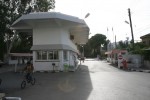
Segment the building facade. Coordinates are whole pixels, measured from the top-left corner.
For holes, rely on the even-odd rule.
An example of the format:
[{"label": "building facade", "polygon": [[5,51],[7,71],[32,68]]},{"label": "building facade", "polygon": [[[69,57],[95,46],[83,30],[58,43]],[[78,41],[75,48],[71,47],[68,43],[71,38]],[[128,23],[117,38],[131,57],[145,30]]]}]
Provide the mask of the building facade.
[{"label": "building facade", "polygon": [[[30,33],[33,37],[33,45],[31,49],[33,52],[33,64],[35,68],[35,71],[48,71],[55,70],[62,71],[66,70],[64,66],[67,65],[71,70],[75,70],[77,68],[78,64],[77,56],[78,52],[77,48],[77,44],[84,44],[87,42],[89,33],[89,28],[83,20],[76,17],[55,12],[40,12],[36,13],[32,13],[27,15],[24,15],[17,20],[13,23],[11,28],[17,31],[18,32],[22,32],[22,31]],[[55,64],[55,68],[54,66],[53,64]]]},{"label": "building facade", "polygon": [[141,38],[143,43],[148,46],[150,46],[150,33],[149,33],[145,35],[140,37]]}]

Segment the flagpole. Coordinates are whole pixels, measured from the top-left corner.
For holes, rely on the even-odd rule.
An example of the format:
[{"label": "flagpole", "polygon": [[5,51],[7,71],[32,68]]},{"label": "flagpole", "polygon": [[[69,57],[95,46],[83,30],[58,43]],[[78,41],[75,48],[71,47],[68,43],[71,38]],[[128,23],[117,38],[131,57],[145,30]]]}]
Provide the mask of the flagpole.
[{"label": "flagpole", "polygon": [[114,42],[114,33],[113,28],[112,26],[113,38],[113,44]]},{"label": "flagpole", "polygon": [[109,31],[107,26],[107,39],[108,37],[108,31]]}]

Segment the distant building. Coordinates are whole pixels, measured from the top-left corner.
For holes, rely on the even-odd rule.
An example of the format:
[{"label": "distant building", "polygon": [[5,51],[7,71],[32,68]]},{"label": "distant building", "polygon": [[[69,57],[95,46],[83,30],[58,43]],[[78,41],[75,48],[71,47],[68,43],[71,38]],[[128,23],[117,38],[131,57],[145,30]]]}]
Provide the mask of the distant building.
[{"label": "distant building", "polygon": [[143,43],[148,46],[150,46],[150,33],[149,33],[145,35],[140,37],[141,38]]}]

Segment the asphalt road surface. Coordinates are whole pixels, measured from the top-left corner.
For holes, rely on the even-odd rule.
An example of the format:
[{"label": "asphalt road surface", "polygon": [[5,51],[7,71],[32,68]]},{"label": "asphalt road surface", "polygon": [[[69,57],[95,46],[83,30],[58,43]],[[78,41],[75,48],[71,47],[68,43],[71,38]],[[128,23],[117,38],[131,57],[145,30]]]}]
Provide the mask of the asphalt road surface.
[{"label": "asphalt road surface", "polygon": [[95,59],[86,59],[86,61],[80,66],[79,67],[76,72],[70,72],[48,73],[35,73],[34,76],[36,79],[36,84],[33,86],[29,84],[28,84],[26,88],[22,90],[21,91],[20,86],[23,76],[23,74],[19,73],[9,72],[5,73],[1,73],[0,76],[3,80],[3,82],[1,86],[0,87],[0,91],[6,93],[6,96],[11,96],[20,97],[24,100],[150,100],[150,73],[137,72],[125,71],[121,69],[119,69],[111,65],[105,61],[98,61]]}]

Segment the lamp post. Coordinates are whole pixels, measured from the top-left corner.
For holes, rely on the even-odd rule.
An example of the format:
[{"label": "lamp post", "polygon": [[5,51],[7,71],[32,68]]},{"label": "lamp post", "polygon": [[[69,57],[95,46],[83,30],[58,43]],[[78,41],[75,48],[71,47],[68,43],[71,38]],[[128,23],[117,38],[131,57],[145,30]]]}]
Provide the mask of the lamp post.
[{"label": "lamp post", "polygon": [[84,18],[84,19],[90,16],[90,13],[87,13]]},{"label": "lamp post", "polygon": [[[84,18],[85,19],[89,17],[90,15],[90,13],[87,13]],[[82,45],[83,50],[82,53],[83,58],[84,56],[84,45]]]}]

